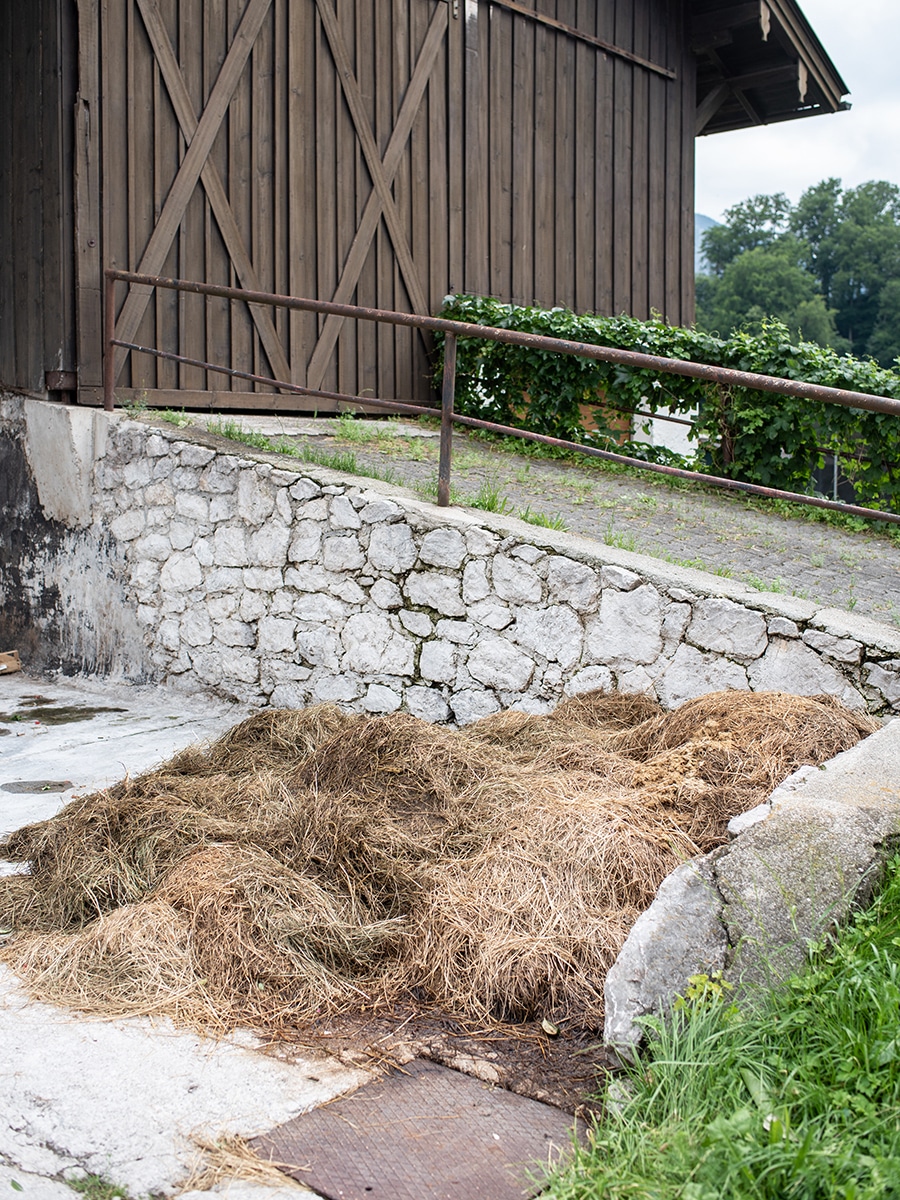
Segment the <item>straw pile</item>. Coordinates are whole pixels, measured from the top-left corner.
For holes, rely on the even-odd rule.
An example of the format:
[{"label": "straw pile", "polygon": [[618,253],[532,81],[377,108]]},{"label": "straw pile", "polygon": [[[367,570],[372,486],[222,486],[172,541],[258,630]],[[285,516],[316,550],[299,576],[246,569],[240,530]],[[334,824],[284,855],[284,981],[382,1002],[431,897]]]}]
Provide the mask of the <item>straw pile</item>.
[{"label": "straw pile", "polygon": [[0,844],[0,856],[29,865],[28,873],[0,879],[0,921],[17,931],[1,954],[38,997],[99,1014],[165,1012],[187,1023],[224,1027],[247,1022],[267,1028],[408,999],[481,1020],[550,1016],[593,1026],[601,1021],[603,979],[631,925],[674,865],[723,841],[727,819],[759,803],[780,780],[803,763],[819,763],[854,744],[877,726],[823,699],[731,692],[705,696],[667,714],[647,699],[594,693],[568,700],[546,717],[504,712],[456,732],[401,714],[376,718],[346,714],[332,706],[259,713],[208,748],[192,748],[151,773],[70,803],[56,818],[18,830]]}]

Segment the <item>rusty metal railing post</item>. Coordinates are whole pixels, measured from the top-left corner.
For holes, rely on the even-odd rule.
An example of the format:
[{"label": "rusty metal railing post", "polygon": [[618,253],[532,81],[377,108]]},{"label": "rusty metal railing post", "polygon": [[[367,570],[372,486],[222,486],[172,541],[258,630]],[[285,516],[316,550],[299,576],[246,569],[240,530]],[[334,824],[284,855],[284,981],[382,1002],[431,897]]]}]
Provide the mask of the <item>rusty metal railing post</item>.
[{"label": "rusty metal railing post", "polygon": [[115,398],[114,394],[115,384],[115,349],[113,343],[115,335],[115,280],[110,277],[108,271],[104,277],[105,291],[105,323],[104,327],[105,343],[105,351],[103,363],[103,402],[104,410],[108,412],[114,411]]},{"label": "rusty metal railing post", "polygon": [[442,405],[437,502],[439,506],[450,506],[450,481],[456,372],[457,338],[453,333],[447,333],[445,337],[444,350],[444,362],[442,386]]}]

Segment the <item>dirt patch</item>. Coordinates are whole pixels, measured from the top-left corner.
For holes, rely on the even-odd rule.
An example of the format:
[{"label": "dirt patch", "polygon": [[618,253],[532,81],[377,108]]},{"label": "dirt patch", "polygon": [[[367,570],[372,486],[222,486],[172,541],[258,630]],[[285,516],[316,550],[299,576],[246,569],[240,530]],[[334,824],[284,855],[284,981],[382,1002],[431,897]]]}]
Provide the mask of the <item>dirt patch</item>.
[{"label": "dirt patch", "polygon": [[[778,782],[803,763],[821,763],[875,729],[877,724],[821,699],[733,692],[706,696],[668,714],[646,699],[592,694],[564,702],[549,716],[503,713],[456,732],[400,714],[377,718],[347,714],[331,706],[259,713],[207,748],[193,748],[149,774],[72,802],[56,818],[15,831],[0,846],[0,855],[30,869],[0,880],[0,921],[17,931],[0,954],[37,997],[102,1014],[164,1012],[193,1025],[224,1028],[242,1024],[284,1032],[350,1017],[394,1021],[397,1013],[446,1014],[464,1030],[453,1039],[502,1023],[544,1022],[579,1040],[602,1023],[604,976],[637,916],[674,865],[723,841],[728,819],[762,801]],[[557,1043],[543,1035],[533,1045],[545,1069]],[[447,1055],[475,1054],[455,1042]]]},{"label": "dirt patch", "polygon": [[537,1023],[468,1022],[439,1011],[428,1011],[408,1002],[371,1013],[335,1014],[309,1022],[294,1030],[282,1029],[266,1050],[277,1058],[299,1043],[307,1052],[322,1053],[351,1065],[378,1072],[399,1068],[416,1058],[425,1058],[580,1116],[599,1109],[603,1077],[620,1066],[615,1054],[602,1045],[596,1032],[576,1023],[564,1023],[552,1037]]}]

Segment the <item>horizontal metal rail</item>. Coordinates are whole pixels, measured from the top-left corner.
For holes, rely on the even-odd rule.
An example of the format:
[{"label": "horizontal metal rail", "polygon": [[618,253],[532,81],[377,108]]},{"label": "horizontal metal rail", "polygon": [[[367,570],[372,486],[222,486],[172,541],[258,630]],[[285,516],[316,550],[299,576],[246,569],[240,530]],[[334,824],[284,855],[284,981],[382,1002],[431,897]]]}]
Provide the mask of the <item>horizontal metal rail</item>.
[{"label": "horizontal metal rail", "polygon": [[107,278],[131,283],[244,301],[249,304],[260,304],[422,329],[454,335],[458,338],[476,338],[599,360],[650,371],[682,375],[728,386],[738,386],[811,400],[818,400],[900,416],[900,401],[864,393],[700,363],[487,326],[447,319],[240,289],[120,271],[107,271]]},{"label": "horizontal metal rail", "polygon": [[[270,386],[284,393],[318,397],[342,403],[441,418],[441,451],[438,487],[438,504],[449,505],[451,431],[454,424],[530,441],[639,469],[758,496],[779,499],[871,519],[900,524],[900,514],[845,503],[645,461],[630,456],[454,413],[456,346],[458,338],[475,338],[611,362],[632,368],[686,376],[710,382],[787,395],[900,416],[900,400],[699,363],[440,318],[241,289],[110,269],[106,271],[106,353],[104,361],[104,407],[113,410],[116,371],[114,353],[115,347]],[[321,390],[115,339],[115,281],[152,288],[157,287],[271,306],[428,330],[446,335],[441,408]]]}]

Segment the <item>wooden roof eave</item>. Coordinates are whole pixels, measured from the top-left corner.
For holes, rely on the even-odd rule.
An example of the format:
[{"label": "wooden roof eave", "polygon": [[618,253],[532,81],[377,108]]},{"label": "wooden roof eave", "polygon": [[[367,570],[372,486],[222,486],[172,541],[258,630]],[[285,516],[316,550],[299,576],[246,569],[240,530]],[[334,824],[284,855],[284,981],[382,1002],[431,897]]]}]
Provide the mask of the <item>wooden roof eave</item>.
[{"label": "wooden roof eave", "polygon": [[801,60],[805,63],[811,80],[815,80],[832,112],[840,111],[844,106],[841,99],[849,90],[818,38],[794,0],[765,0],[778,24],[790,40]]},{"label": "wooden roof eave", "polygon": [[[708,10],[694,15],[694,29],[700,33],[702,45],[695,45],[695,52],[715,72],[712,79],[706,78],[704,95],[698,98],[696,134],[708,134],[843,110],[850,107],[841,100],[848,90],[824,48],[794,0],[755,0],[751,3],[729,4],[710,10],[703,0],[696,6]],[[731,44],[733,28],[756,24],[760,31],[760,42],[755,46],[753,63],[733,60],[730,69],[718,52]],[[757,101],[765,92],[765,77],[770,75],[773,88],[779,86],[792,65],[797,73],[797,102],[787,112],[779,102],[770,113]],[[717,119],[718,110],[728,98],[737,101],[744,114],[743,118],[732,116],[725,120]],[[801,95],[801,76],[805,79],[806,95]],[[756,101],[746,93],[755,90]]]}]

